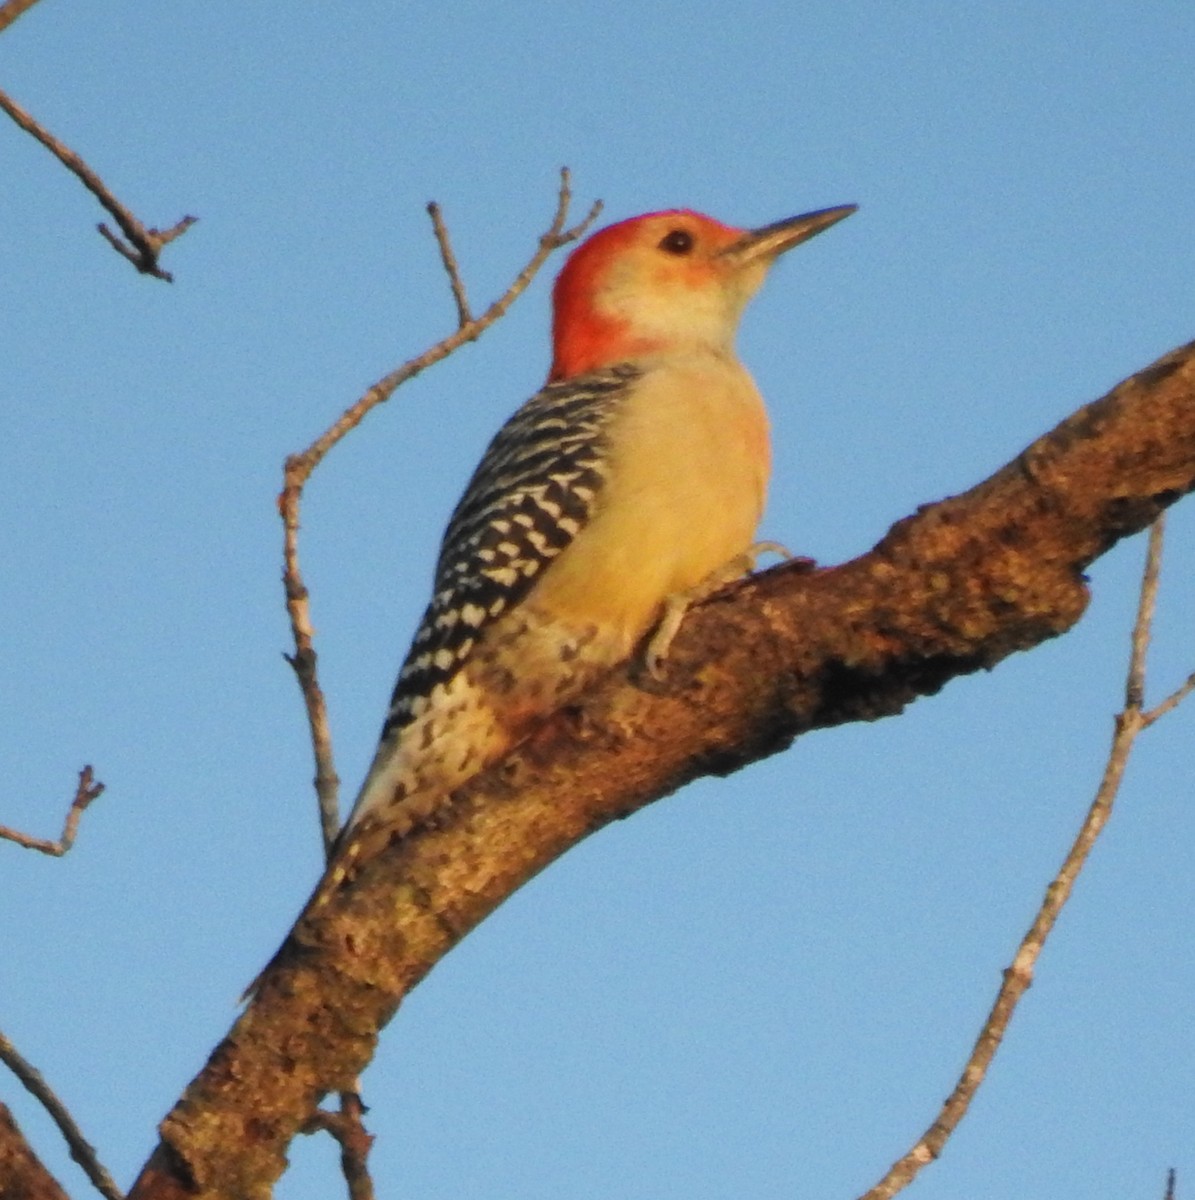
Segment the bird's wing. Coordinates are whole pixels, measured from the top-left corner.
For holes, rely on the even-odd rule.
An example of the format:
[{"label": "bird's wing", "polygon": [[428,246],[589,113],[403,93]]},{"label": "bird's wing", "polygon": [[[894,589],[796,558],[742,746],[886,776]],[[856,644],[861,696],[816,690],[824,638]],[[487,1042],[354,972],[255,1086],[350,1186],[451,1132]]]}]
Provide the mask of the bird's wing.
[{"label": "bird's wing", "polygon": [[384,742],[418,716],[423,699],[457,673],[488,626],[528,596],[549,563],[574,540],[598,506],[605,477],[604,430],[640,371],[624,364],[546,386],[514,413],[492,440],[448,523],[436,569],[433,597],[418,628],[396,685],[381,736]]}]

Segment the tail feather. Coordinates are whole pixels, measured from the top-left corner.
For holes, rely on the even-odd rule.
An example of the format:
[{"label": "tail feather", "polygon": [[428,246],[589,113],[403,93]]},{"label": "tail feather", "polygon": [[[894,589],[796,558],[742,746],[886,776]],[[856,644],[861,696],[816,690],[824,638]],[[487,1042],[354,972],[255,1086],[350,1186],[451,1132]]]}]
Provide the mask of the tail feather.
[{"label": "tail feather", "polygon": [[542,617],[530,605],[496,624],[454,677],[435,686],[422,704],[410,707],[407,723],[386,731],[351,813],[331,853],[327,867],[282,945],[242,995],[242,1002],[255,995],[263,979],[297,937],[305,923],[325,907],[363,863],[434,817],[463,784],[500,760],[552,713],[575,698],[588,684],[626,656],[630,639],[625,631],[586,624],[572,625]]}]

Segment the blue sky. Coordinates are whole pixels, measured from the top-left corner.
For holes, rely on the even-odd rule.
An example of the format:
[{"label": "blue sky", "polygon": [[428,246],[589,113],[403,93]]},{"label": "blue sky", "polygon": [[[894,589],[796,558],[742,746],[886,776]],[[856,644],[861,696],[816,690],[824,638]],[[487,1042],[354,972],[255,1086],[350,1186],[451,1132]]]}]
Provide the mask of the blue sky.
[{"label": "blue sky", "polygon": [[[161,5],[62,0],[37,6],[0,38],[1,85],[90,161],[147,224],[202,218],[164,257],[175,285],[140,278],[94,234],[97,206],[29,137],[0,124],[0,502],[2,823],[56,832],[77,768],[90,760],[108,787],[64,862],[0,846],[0,1027],[46,1072],[126,1186],[154,1142],[154,1127],[235,1015],[236,996],[275,946],[320,869],[309,750],[286,650],[275,498],[284,455],[303,447],[374,379],[451,329],[454,313],[422,206],[441,201],[475,305],[501,291],[551,215],[558,167],[571,166],[580,210],[600,195],[608,218],[685,205],[744,226],[847,201],[860,213],[785,259],[747,315],[740,344],[774,415],[776,475],[763,533],[827,563],[861,554],[914,506],[972,486],[1071,410],[1194,334],[1195,12],[1188,3],[625,5]],[[704,781],[589,840],[507,902],[418,988],[390,1028],[365,1082],[380,1192],[397,1197],[769,1197],[858,1195],[915,1139],[949,1090],[1014,948],[1095,789],[1118,705],[1143,544],[1138,538],[1093,566],[1091,611],[1071,634],[880,723],[820,733],[729,780]],[[944,1157],[914,1185],[917,1197],[1160,1196],[1167,1166],[1192,1187],[1195,1014],[1192,705],[1140,743],[1113,822],[1058,929],[983,1093]],[[546,372],[548,273],[486,339],[407,387],[334,453],[307,492],[303,549],[347,804],[369,759],[394,674],[425,598],[440,529],[485,440]],[[1150,682],[1156,698],[1194,667],[1195,507],[1173,510]],[[332,1146],[296,1143],[284,1200],[337,1194]],[[1,1078],[0,1093],[76,1195],[85,1188],[38,1111]]]}]

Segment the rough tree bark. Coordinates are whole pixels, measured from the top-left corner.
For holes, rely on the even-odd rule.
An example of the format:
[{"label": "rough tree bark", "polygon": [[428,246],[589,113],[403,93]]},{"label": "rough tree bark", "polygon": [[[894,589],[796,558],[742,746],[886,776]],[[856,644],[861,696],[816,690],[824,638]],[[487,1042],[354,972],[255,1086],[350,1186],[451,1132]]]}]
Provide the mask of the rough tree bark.
[{"label": "rough tree bark", "polygon": [[851,562],[813,574],[782,566],[732,587],[690,615],[673,648],[663,686],[648,693],[619,671],[576,707],[559,713],[507,761],[464,787],[432,824],[379,851],[318,916],[293,933],[249,1005],[161,1127],[161,1140],[130,1194],[130,1200],[261,1198],[285,1167],[285,1149],[325,1092],[350,1087],[402,999],[453,945],[523,883],[583,837],[703,774],[728,772],[788,746],[796,736],[815,728],[891,715],[958,675],[985,668],[1071,628],[1087,607],[1086,566],[1121,538],[1143,529],[1159,511],[1195,487],[1195,347],[1176,350],[1067,419],[984,483],[899,521],[874,549]]},{"label": "rough tree bark", "polygon": [[66,1193],[33,1152],[6,1106],[0,1102],[0,1200],[69,1200]]}]

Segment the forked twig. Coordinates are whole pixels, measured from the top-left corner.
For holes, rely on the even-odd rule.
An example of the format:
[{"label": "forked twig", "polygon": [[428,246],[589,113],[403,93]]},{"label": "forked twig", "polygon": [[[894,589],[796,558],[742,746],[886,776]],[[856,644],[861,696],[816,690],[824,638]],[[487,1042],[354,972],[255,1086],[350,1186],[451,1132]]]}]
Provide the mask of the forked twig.
[{"label": "forked twig", "polygon": [[1157,593],[1164,532],[1164,515],[1160,515],[1151,528],[1137,614],[1133,630],[1124,709],[1116,718],[1111,748],[1099,788],[1083,823],[1057,875],[1046,890],[1045,897],[1004,978],[995,1001],[956,1086],[925,1134],[860,1200],[887,1200],[906,1187],[923,1167],[938,1156],[966,1112],[1004,1036],[1016,1006],[1032,981],[1035,964],[1088,856],[1110,816],[1135,738],[1179,703],[1195,688],[1195,673],[1152,710],[1144,709],[1145,663]]},{"label": "forked twig", "polygon": [[56,840],[44,839],[21,833],[4,825],[0,825],[0,839],[9,840],[25,848],[60,857],[66,854],[73,846],[82,814],[91,803],[103,793],[106,785],[95,781],[92,767],[88,764],[80,772],[75,796],[68,810],[60,837]]},{"label": "forked twig", "polygon": [[99,1161],[94,1149],[86,1139],[65,1106],[38,1070],[21,1055],[6,1036],[0,1033],[0,1059],[13,1073],[22,1084],[38,1101],[57,1125],[69,1148],[71,1156],[82,1168],[95,1188],[109,1200],[123,1200],[123,1196],[110,1174]]},{"label": "forked twig", "polygon": [[571,196],[569,171],[563,168],[555,215],[547,231],[540,236],[536,250],[505,292],[478,317],[471,316],[463,284],[438,207],[429,206],[434,231],[457,307],[458,328],[447,336],[377,381],[305,450],[286,459],[283,485],[278,504],[284,527],[284,585],[295,650],[287,658],[299,681],[307,713],[316,764],[315,784],[325,847],[330,850],[339,830],[338,779],[335,769],[325,698],[319,685],[308,592],[299,567],[298,542],[302,491],[309,477],[330,450],[365,418],[366,414],[389,398],[399,386],[478,337],[503,316],[555,250],[580,238],[598,216],[602,205],[597,201],[583,221],[566,229]]},{"label": "forked twig", "polygon": [[76,176],[115,220],[126,240],[122,240],[103,223],[97,225],[98,230],[111,245],[134,265],[139,272],[170,282],[174,276],[159,266],[158,257],[163,247],[184,233],[198,218],[187,215],[167,230],[145,227],[127,208],[118,201],[91,167],[77,154],[42,126],[37,120],[1,90],[0,107],[17,124],[43,145],[70,171]]}]

